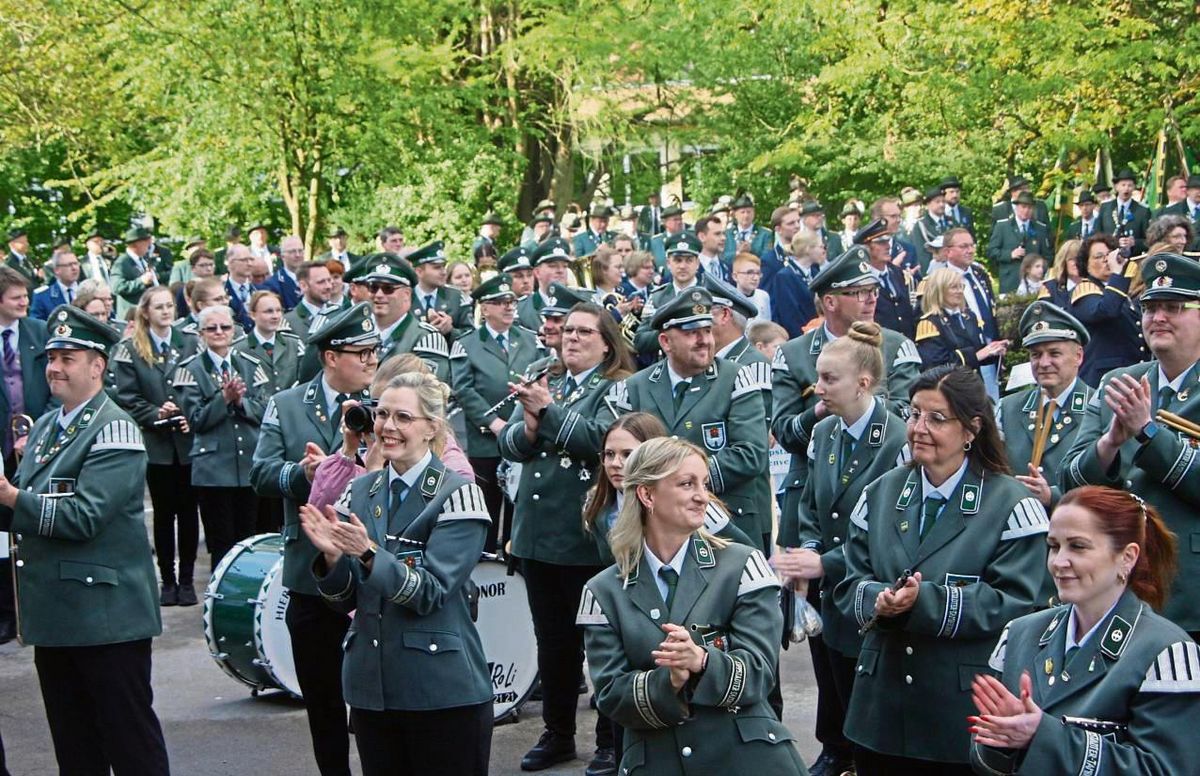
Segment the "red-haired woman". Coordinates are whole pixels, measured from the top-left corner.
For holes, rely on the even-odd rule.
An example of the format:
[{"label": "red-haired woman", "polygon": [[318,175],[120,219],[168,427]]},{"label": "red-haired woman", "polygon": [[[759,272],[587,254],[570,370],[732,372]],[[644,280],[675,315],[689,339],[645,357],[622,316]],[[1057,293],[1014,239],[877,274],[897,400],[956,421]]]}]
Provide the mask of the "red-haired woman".
[{"label": "red-haired woman", "polygon": [[1192,771],[1200,758],[1200,739],[1194,728],[1200,717],[1200,651],[1184,631],[1152,610],[1162,608],[1175,570],[1176,542],[1154,508],[1132,494],[1104,487],[1088,486],[1067,492],[1052,515],[1048,536],[1048,566],[1064,606],[1020,618],[1007,625],[988,664],[1002,677],[976,676],[972,694],[980,716],[968,718],[973,735],[972,761],[978,773],[1162,774]]}]

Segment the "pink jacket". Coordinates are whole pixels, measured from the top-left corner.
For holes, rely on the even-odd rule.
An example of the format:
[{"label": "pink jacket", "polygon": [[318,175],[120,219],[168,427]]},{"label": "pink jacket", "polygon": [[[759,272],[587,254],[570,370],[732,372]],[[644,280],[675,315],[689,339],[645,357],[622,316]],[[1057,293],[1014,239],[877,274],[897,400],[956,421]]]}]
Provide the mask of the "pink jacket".
[{"label": "pink jacket", "polygon": [[[353,479],[365,473],[366,469],[358,464],[352,459],[347,458],[339,451],[322,460],[316,469],[309,496],[308,503],[319,509],[335,503]],[[445,449],[440,457],[448,468],[474,481],[475,475],[465,454],[451,433],[447,435]]]}]

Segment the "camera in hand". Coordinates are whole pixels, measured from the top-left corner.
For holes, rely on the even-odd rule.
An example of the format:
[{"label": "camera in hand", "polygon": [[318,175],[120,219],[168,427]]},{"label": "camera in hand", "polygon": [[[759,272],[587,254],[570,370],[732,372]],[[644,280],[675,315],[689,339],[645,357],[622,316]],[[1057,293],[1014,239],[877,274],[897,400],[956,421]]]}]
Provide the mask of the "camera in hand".
[{"label": "camera in hand", "polygon": [[363,403],[347,408],[344,413],[343,420],[347,429],[360,434],[370,433],[373,429],[374,418],[373,413],[374,401]]}]

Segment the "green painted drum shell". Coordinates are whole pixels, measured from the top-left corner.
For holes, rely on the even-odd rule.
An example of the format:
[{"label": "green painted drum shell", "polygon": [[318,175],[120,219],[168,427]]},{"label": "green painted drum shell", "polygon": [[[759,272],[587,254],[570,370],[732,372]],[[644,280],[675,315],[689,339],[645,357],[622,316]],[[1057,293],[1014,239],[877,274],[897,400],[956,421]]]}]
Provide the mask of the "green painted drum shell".
[{"label": "green painted drum shell", "polygon": [[280,534],[262,534],[239,542],[227,554],[214,572],[206,589],[203,614],[206,639],[210,653],[219,666],[231,677],[255,689],[276,688],[283,689],[261,663],[255,637],[256,604],[263,595],[264,582],[282,556],[284,542]]}]

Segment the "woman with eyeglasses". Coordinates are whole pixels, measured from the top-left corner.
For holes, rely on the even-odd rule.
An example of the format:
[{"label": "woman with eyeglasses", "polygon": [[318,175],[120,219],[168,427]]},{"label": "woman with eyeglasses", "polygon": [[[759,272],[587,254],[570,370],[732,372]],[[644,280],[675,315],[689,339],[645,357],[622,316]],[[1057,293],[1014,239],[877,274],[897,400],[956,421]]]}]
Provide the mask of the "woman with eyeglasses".
[{"label": "woman with eyeglasses", "polygon": [[[632,374],[631,355],[610,313],[593,303],[580,303],[571,308],[563,325],[561,350],[562,374],[526,386],[513,384],[517,397],[509,422],[498,435],[499,451],[504,458],[522,464],[512,535],[512,554],[521,560],[538,646],[538,666],[543,698],[542,715],[545,728],[540,740],[522,759],[523,770],[540,770],[575,757],[575,717],[583,654],[583,636],[574,619],[584,583],[603,567],[595,544],[582,529],[581,508],[600,457],[601,438],[615,416],[606,399],[611,384]],[[597,720],[596,751],[591,767],[615,767],[614,744],[607,719]]]},{"label": "woman with eyeglasses", "polygon": [[1008,344],[1007,340],[986,341],[981,323],[974,312],[966,303],[964,279],[960,272],[949,268],[933,271],[923,284],[924,290],[922,308],[924,313],[918,321],[915,340],[924,370],[944,365],[964,365],[976,371],[983,365],[996,363],[1003,357]]},{"label": "woman with eyeglasses", "polygon": [[117,389],[117,401],[140,426],[148,458],[146,478],[153,509],[153,539],[161,580],[160,604],[164,606],[198,604],[193,574],[199,535],[196,495],[191,482],[191,433],[172,379],[179,363],[196,353],[198,346],[196,337],[178,332],[170,328],[176,313],[170,290],[156,285],[143,293],[136,309],[133,335],[117,345],[112,357]]},{"label": "woman with eyeglasses", "polygon": [[587,581],[576,616],[585,633],[589,669],[597,695],[597,708],[624,728],[621,774],[806,774],[793,743],[793,736],[778,720],[767,699],[777,675],[782,613],[778,602],[779,582],[759,550],[715,537],[703,528],[709,499],[707,455],[686,440],[666,436],[641,443],[624,465],[624,504],[609,537],[616,563]]},{"label": "woman with eyeglasses", "polygon": [[326,602],[341,612],[356,611],[344,644],[342,683],[364,776],[404,773],[482,775],[488,774],[492,724],[493,693],[490,670],[469,606],[470,574],[480,559],[490,520],[480,490],[471,480],[447,468],[432,449],[445,434],[446,387],[430,374],[407,373],[391,379],[378,401],[373,428],[386,468],[354,479],[336,505],[320,511],[307,504],[299,508],[304,531],[318,552],[311,571]]},{"label": "woman with eyeglasses", "polygon": [[923,373],[913,387],[907,434],[913,464],[888,472],[865,487],[850,516],[845,549],[846,576],[834,589],[835,605],[864,637],[857,661],[844,733],[854,744],[857,774],[969,774],[970,741],[964,719],[974,712],[970,689],[975,674],[982,673],[1002,627],[1012,619],[1032,612],[1045,575],[1044,553],[1047,516],[1041,504],[1010,472],[983,381],[978,373],[961,366],[942,366]]},{"label": "woman with eyeglasses", "polygon": [[235,330],[233,311],[223,304],[202,309],[197,318],[203,351],[179,363],[173,379],[180,407],[193,433],[191,482],[195,489],[213,570],[232,545],[254,532],[258,499],[251,486],[250,471],[267,397],[263,391],[270,381],[261,363],[256,357],[232,349]]},{"label": "woman with eyeglasses", "polygon": [[1136,296],[1131,290],[1131,285],[1138,272],[1139,264],[1121,255],[1115,237],[1098,233],[1085,241],[1075,261],[1081,278],[1072,293],[1069,311],[1087,327],[1091,335],[1079,373],[1080,380],[1095,388],[1105,373],[1112,369],[1128,366],[1150,358],[1141,329],[1141,310]]},{"label": "woman with eyeglasses", "polygon": [[1136,495],[1105,487],[1088,486],[1069,491],[1056,507],[1049,524],[1047,565],[1064,606],[1019,618],[1006,625],[987,664],[990,670],[975,677],[971,693],[977,713],[968,720],[973,738],[971,756],[977,774],[1163,774],[1194,771],[1200,759],[1200,738],[1193,727],[1200,716],[1200,650],[1181,628],[1160,615],[1176,569],[1176,540],[1155,509]]}]

